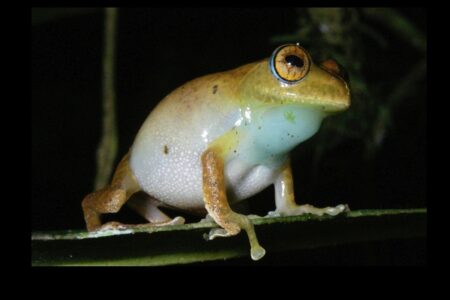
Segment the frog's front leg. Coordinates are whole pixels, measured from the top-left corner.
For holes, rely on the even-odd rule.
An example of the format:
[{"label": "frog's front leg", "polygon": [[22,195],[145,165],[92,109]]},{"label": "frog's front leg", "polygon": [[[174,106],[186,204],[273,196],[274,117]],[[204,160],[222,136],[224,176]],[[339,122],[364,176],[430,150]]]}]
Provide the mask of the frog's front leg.
[{"label": "frog's front leg", "polygon": [[265,250],[260,246],[255,233],[253,225],[247,216],[242,215],[232,211],[229,205],[226,194],[226,188],[224,174],[224,162],[222,157],[217,152],[212,149],[208,149],[203,153],[201,158],[202,164],[203,188],[205,207],[209,214],[221,228],[211,230],[209,234],[210,241],[216,237],[223,237],[237,235],[243,228],[246,232],[250,241],[251,251],[251,256],[253,260],[257,260],[261,258],[265,255]]},{"label": "frog's front leg", "polygon": [[348,206],[343,204],[338,205],[335,207],[318,208],[308,204],[300,205],[296,204],[295,200],[293,183],[293,179],[290,161],[289,158],[286,163],[282,167],[279,175],[275,183],[275,194],[276,210],[272,212],[269,212],[268,216],[290,216],[306,214],[306,213],[321,216],[325,214],[334,216],[349,210]]}]

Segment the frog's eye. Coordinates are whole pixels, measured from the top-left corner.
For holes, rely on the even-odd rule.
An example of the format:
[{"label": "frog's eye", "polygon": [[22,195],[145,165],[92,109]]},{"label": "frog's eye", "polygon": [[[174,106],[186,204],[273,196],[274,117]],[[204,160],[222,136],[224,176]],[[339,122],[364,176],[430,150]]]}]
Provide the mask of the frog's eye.
[{"label": "frog's eye", "polygon": [[309,71],[311,63],[311,60],[309,54],[303,48],[298,45],[292,44],[287,44],[279,47],[274,51],[270,59],[270,68],[272,73],[276,78],[282,82],[289,84],[297,83],[305,77]]}]

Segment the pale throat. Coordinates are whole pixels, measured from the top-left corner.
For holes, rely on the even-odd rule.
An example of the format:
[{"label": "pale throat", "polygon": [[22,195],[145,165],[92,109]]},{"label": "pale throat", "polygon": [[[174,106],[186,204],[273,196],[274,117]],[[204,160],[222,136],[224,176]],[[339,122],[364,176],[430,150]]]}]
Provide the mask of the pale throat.
[{"label": "pale throat", "polygon": [[286,105],[274,106],[267,108],[263,108],[255,111],[255,115],[249,129],[254,140],[255,146],[272,155],[282,155],[287,153],[301,143],[313,136],[319,129],[323,119],[326,116],[324,112],[317,108],[298,104],[284,104]]}]

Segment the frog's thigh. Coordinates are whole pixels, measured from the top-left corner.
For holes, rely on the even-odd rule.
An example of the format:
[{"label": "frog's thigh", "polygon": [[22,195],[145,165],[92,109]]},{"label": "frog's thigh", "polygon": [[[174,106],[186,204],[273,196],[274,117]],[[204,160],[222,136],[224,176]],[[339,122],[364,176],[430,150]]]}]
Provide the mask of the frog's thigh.
[{"label": "frog's thigh", "polygon": [[129,167],[129,154],[126,154],[119,164],[114,174],[113,179],[111,184],[101,189],[86,196],[82,201],[82,205],[84,216],[88,231],[99,229],[101,226],[101,214],[118,212],[125,202],[135,193],[140,190],[140,189]]},{"label": "frog's thigh", "polygon": [[302,205],[296,205],[293,184],[293,178],[290,162],[289,158],[286,163],[281,167],[280,174],[275,183],[275,194],[276,210],[273,212],[269,212],[269,216],[285,216],[300,215],[308,213],[320,216],[326,214],[333,216],[349,210],[348,206],[341,204],[335,207],[318,208],[308,204]]},{"label": "frog's thigh", "polygon": [[177,217],[173,219],[169,217],[157,207],[161,204],[156,199],[149,195],[145,194],[146,195],[139,195],[139,197],[134,197],[127,202],[127,205],[134,210],[148,221],[154,225],[165,225],[184,224],[185,220],[181,217]]},{"label": "frog's thigh", "polygon": [[259,244],[254,230],[254,226],[246,216],[236,213],[232,211],[227,200],[226,193],[226,188],[224,176],[224,163],[222,158],[214,150],[208,149],[203,153],[201,158],[202,164],[203,188],[205,207],[209,214],[214,220],[214,221],[223,228],[218,229],[214,229],[210,232],[209,239],[213,239],[219,236],[229,236],[238,234],[242,228],[246,231],[250,242],[252,259],[257,260],[264,256],[265,250]]}]

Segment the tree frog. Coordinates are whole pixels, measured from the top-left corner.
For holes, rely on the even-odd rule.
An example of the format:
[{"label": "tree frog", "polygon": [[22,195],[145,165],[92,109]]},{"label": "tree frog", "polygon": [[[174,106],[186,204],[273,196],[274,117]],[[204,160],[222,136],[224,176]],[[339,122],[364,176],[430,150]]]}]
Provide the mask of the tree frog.
[{"label": "tree frog", "polygon": [[[259,244],[253,225],[248,216],[235,212],[232,205],[252,196],[273,184],[275,188],[275,210],[267,216],[285,216],[305,214],[324,215],[336,215],[347,210],[346,205],[318,208],[308,204],[298,205],[295,201],[289,154],[295,147],[315,134],[326,116],[346,110],[350,104],[350,90],[343,68],[332,59],[315,64],[306,50],[298,44],[286,44],[275,49],[271,57],[227,71],[203,76],[188,82],[168,94],[149,115],[140,129],[129,151],[120,162],[109,185],[86,196],[81,203],[88,231],[134,226],[111,222],[102,225],[101,214],[118,212],[125,202],[155,226],[185,223],[182,217],[170,218],[157,207],[167,207],[197,214],[206,214],[220,226],[211,230],[207,238],[234,236],[244,229],[249,237],[251,258],[258,261],[266,252]],[[147,198],[130,197],[139,190],[145,192]]]}]

